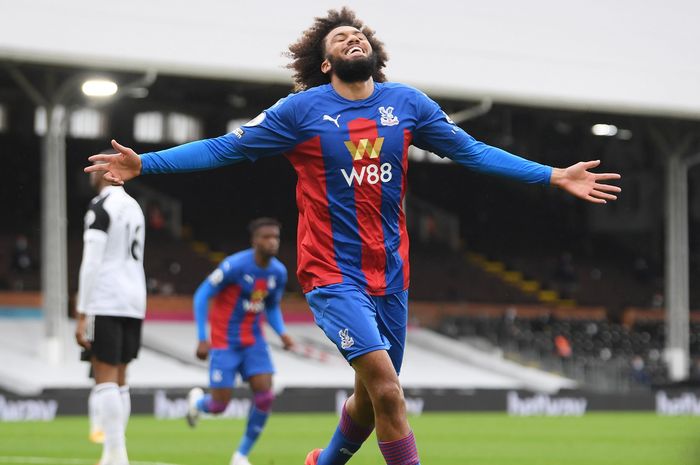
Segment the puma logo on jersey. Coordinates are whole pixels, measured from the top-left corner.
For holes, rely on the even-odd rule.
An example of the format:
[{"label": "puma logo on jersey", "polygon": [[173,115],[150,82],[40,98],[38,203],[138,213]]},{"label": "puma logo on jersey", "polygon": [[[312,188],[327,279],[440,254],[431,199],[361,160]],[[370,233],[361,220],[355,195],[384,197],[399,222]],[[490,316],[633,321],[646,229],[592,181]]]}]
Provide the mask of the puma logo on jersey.
[{"label": "puma logo on jersey", "polygon": [[336,126],[338,129],[339,127],[338,119],[339,119],[341,115],[339,114],[335,117],[337,118],[332,118],[331,116],[324,114],[323,117],[323,121],[328,121],[333,122]]}]

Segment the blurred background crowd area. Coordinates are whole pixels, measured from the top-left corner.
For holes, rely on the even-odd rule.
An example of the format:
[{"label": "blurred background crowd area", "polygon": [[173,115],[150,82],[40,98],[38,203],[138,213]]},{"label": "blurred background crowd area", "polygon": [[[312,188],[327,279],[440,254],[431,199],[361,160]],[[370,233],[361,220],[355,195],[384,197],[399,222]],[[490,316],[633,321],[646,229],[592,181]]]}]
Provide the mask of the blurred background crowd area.
[{"label": "blurred background crowd area", "polygon": [[[633,385],[647,386],[664,380],[663,204],[661,197],[663,165],[645,128],[649,118],[547,110],[494,104],[489,111],[460,125],[478,139],[546,164],[564,166],[582,159],[601,158],[603,170],[623,172],[623,194],[618,202],[601,207],[588,205],[543,186],[526,186],[470,172],[429,153],[412,150],[406,208],[411,239],[411,299],[445,308],[457,304],[462,310],[446,311],[423,322],[452,337],[477,339],[522,360],[581,379],[603,366],[621,374]],[[295,174],[283,156],[209,172],[143,177],[127,185],[127,190],[140,202],[147,219],[145,262],[150,295],[189,296],[222,257],[248,246],[247,222],[258,216],[275,216],[284,224],[280,257],[291,272],[287,294],[302,296],[294,274],[296,234]],[[125,99],[105,107],[77,106],[69,121],[66,153],[69,290],[74,297],[82,248],[83,215],[93,193],[83,172],[87,156],[104,150],[110,136],[144,153],[195,139],[221,135],[241,125],[288,93],[288,87],[162,76],[148,90],[148,97]],[[36,292],[40,290],[40,190],[41,112],[6,78],[0,77],[0,88],[13,97],[1,106],[0,144],[8,175],[1,186],[0,288],[4,292]],[[696,183],[691,171],[690,251],[697,250],[700,202],[693,202]],[[480,102],[438,99],[447,113],[455,114]],[[619,128],[616,136],[597,136],[592,129],[600,120]],[[690,281],[696,283],[700,273],[700,256],[690,254]],[[700,357],[697,322],[691,329],[691,354]],[[700,307],[699,287],[690,286],[690,309]],[[54,67],[51,72],[59,75],[73,71]],[[662,124],[683,126],[690,123],[670,120]],[[26,73],[44,73],[45,69],[28,67]],[[696,357],[691,375],[699,376]],[[181,112],[179,102],[188,102],[186,113]]]}]

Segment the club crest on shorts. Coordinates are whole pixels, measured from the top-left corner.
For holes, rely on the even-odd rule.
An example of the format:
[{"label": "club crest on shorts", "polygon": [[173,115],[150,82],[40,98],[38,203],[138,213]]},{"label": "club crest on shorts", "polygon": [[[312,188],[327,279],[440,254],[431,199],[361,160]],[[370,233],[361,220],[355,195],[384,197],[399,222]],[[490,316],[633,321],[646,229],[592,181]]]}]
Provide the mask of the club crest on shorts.
[{"label": "club crest on shorts", "polygon": [[344,349],[348,349],[354,345],[354,340],[348,333],[349,330],[346,328],[339,331],[339,335],[341,339],[341,348]]}]

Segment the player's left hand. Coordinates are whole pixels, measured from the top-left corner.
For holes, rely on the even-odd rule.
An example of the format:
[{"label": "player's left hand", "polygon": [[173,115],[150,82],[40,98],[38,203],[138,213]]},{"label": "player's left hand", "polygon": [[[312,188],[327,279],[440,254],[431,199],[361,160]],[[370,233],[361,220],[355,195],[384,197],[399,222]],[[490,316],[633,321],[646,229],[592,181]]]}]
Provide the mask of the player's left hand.
[{"label": "player's left hand", "polygon": [[287,334],[281,335],[281,339],[283,344],[283,349],[288,351],[293,349],[295,345],[295,343],[292,338]]},{"label": "player's left hand", "polygon": [[600,159],[595,161],[579,162],[564,169],[558,168],[553,168],[550,183],[566,191],[575,196],[593,203],[605,204],[609,200],[617,200],[616,194],[621,192],[621,188],[617,186],[605,183],[605,181],[616,180],[622,178],[618,173],[593,173],[587,170],[597,167],[600,163]]},{"label": "player's left hand", "polygon": [[210,347],[208,341],[200,341],[198,344],[196,351],[196,357],[201,360],[205,360],[208,358]]},{"label": "player's left hand", "polygon": [[90,341],[87,339],[86,334],[87,322],[86,315],[81,313],[78,318],[75,332],[75,336],[77,344],[87,350],[90,350],[91,346]]}]

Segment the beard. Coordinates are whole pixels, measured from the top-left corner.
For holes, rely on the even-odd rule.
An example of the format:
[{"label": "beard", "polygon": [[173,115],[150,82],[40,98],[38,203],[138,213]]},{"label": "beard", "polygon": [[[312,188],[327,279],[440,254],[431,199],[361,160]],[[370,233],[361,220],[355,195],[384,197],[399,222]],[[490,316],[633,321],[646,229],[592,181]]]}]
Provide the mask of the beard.
[{"label": "beard", "polygon": [[328,56],[330,62],[332,67],[332,72],[341,80],[345,82],[350,83],[365,81],[371,77],[377,69],[377,56],[373,53],[366,57],[351,59],[339,58]]}]

